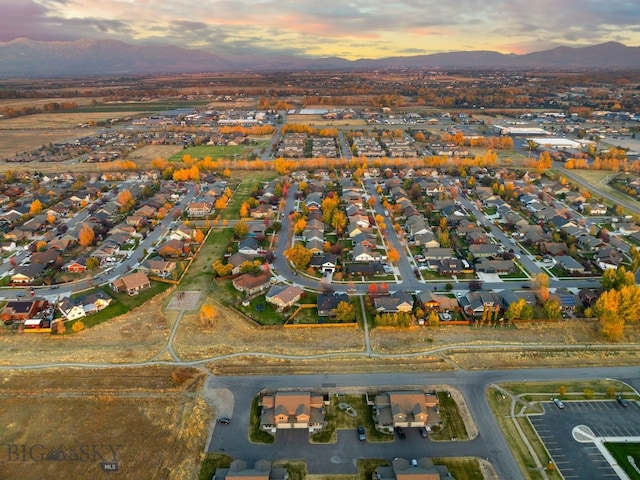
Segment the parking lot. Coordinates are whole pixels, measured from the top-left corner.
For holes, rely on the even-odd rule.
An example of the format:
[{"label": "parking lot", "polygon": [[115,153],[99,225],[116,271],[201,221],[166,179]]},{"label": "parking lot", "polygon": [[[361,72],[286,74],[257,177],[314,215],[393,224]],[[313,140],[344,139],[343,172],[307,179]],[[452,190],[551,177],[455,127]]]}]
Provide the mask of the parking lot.
[{"label": "parking lot", "polygon": [[617,475],[593,443],[578,443],[573,436],[573,428],[583,424],[589,427],[596,437],[640,437],[640,405],[636,402],[629,402],[627,407],[623,408],[614,399],[605,401],[594,401],[564,402],[564,408],[560,409],[552,402],[544,403],[545,415],[531,415],[529,419],[551,455],[564,479],[618,479]]}]

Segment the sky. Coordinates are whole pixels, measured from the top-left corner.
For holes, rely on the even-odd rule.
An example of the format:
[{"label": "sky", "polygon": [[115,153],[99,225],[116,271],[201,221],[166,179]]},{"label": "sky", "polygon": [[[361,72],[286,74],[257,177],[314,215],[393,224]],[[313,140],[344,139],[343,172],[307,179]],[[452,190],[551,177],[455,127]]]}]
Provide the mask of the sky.
[{"label": "sky", "polygon": [[465,50],[493,50],[505,53],[526,53],[561,46],[585,46],[616,40],[630,46],[640,46],[640,0],[300,0],[0,0],[0,43],[22,38],[44,41],[69,41],[81,39],[113,39],[139,45],[170,45],[203,50],[220,55],[301,55],[315,57],[337,56],[349,59],[415,55]]}]

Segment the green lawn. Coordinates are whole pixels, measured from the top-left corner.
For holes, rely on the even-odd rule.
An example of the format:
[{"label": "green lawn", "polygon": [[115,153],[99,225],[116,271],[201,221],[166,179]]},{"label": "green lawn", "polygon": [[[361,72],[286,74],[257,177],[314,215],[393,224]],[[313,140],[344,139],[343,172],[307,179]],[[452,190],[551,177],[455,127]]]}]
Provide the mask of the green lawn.
[{"label": "green lawn", "polygon": [[260,429],[260,419],[262,408],[259,404],[260,396],[256,395],[252,402],[249,432],[249,439],[252,443],[271,444],[276,440],[274,436]]},{"label": "green lawn", "polygon": [[437,392],[439,413],[442,422],[442,426],[439,431],[433,433],[429,436],[435,440],[449,440],[455,437],[457,440],[464,440],[468,439],[468,434],[462,418],[459,412],[458,406],[454,399],[446,392]]},{"label": "green lawn", "polygon": [[229,468],[234,458],[221,454],[206,454],[206,455],[203,461],[198,479],[201,480],[211,480],[217,468]]},{"label": "green lawn", "polygon": [[464,457],[460,458],[434,458],[433,461],[434,465],[446,465],[453,478],[457,480],[482,480],[484,479],[478,459],[474,457],[469,458]]},{"label": "green lawn", "polygon": [[[235,305],[235,308],[262,325],[282,325],[284,322],[284,315],[276,310],[275,306],[273,304],[266,302],[264,294],[252,299],[247,307],[241,304]],[[292,313],[293,309],[290,310]]]},{"label": "green lawn", "polygon": [[254,189],[263,182],[269,181],[275,178],[275,174],[269,171],[265,172],[253,171],[255,172],[245,172],[240,183],[234,191],[232,196],[226,208],[221,213],[221,219],[240,219],[240,209],[243,202],[247,200]]},{"label": "green lawn", "polygon": [[227,228],[223,229],[215,228],[209,234],[204,244],[192,264],[189,270],[178,287],[178,290],[191,290],[198,289],[203,291],[207,291],[213,281],[213,270],[211,266],[216,260],[222,258],[233,237],[233,228]]},{"label": "green lawn", "polygon": [[[312,440],[317,443],[334,443],[337,439],[336,430],[347,429],[353,429],[353,438],[358,439],[355,430],[357,426],[364,426],[368,442],[386,442],[394,440],[394,436],[376,431],[373,419],[373,406],[367,405],[365,395],[347,395],[341,394],[331,396],[330,401],[330,405],[325,408],[326,414],[327,427],[324,431],[312,436]],[[352,417],[339,408],[338,404],[343,402],[348,404],[359,414],[355,417]]]},{"label": "green lawn", "polygon": [[616,460],[619,466],[621,467],[631,480],[640,480],[640,473],[633,466],[629,458],[630,456],[632,458],[636,466],[640,466],[640,443],[605,443],[606,447]]}]

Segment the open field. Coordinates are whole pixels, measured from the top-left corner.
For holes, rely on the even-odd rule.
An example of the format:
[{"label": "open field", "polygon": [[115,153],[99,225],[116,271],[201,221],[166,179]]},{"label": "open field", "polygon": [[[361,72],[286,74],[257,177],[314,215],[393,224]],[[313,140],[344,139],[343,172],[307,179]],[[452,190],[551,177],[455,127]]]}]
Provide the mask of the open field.
[{"label": "open field", "polygon": [[252,146],[243,145],[227,146],[213,146],[205,145],[203,146],[198,146],[182,149],[171,156],[168,160],[172,162],[180,162],[185,155],[190,155],[192,158],[201,160],[208,156],[209,157],[214,160],[220,158],[229,159],[240,158],[254,150]]},{"label": "open field", "polygon": [[144,361],[154,356],[166,343],[169,333],[167,320],[162,311],[162,307],[170,293],[166,292],[157,296],[142,306],[94,327],[73,335],[59,335],[41,334],[23,335],[10,333],[4,328],[0,329],[0,348],[5,354],[0,362],[3,365],[49,364],[67,362],[108,363],[116,364]]},{"label": "open field", "polygon": [[[613,177],[618,174],[614,172],[604,171],[576,170],[570,170],[571,174],[581,178],[586,183],[614,197],[637,207],[640,208],[640,203],[634,198],[612,187],[607,184],[607,177]],[[605,203],[615,206],[611,201],[605,199]],[[598,195],[594,193],[594,197],[598,198]]]},{"label": "open field", "polygon": [[619,465],[625,472],[631,480],[640,480],[640,473],[637,469],[640,464],[640,447],[638,444],[616,443],[606,443],[605,446],[614,457]]},{"label": "open field", "polygon": [[0,109],[7,108],[41,107],[46,104],[53,103],[76,103],[79,107],[91,104],[94,99],[97,101],[100,99],[93,97],[77,97],[67,98],[54,97],[50,98],[26,98],[4,99],[0,99]]},{"label": "open field", "polygon": [[311,125],[317,128],[327,127],[350,126],[365,126],[368,124],[362,119],[346,119],[342,120],[336,119],[325,119],[320,115],[304,115],[295,114],[287,116],[287,123],[294,124]]},{"label": "open field", "polygon": [[168,159],[183,150],[181,146],[177,145],[147,145],[130,153],[127,157],[129,160],[133,161],[140,166],[150,166],[152,161],[159,158]]},{"label": "open field", "polygon": [[201,387],[201,374],[194,370],[182,369],[183,377],[173,367],[146,367],[148,368],[97,370],[50,369],[36,372],[5,372],[0,387],[0,440],[5,447],[0,455],[0,478],[102,478],[105,474],[100,467],[100,462],[118,461],[118,475],[123,478],[172,479],[197,478],[202,449],[208,433],[211,414],[207,405],[195,394]]},{"label": "open field", "polygon": [[259,172],[261,171],[254,171],[250,172],[233,172],[233,177],[241,175],[241,182],[233,193],[233,194],[226,208],[221,213],[221,219],[239,219],[240,217],[239,213],[242,203],[248,199],[253,189],[265,182],[272,180],[276,177],[275,173],[272,171]]},{"label": "open field", "polygon": [[[63,112],[57,113],[44,113],[12,118],[2,119],[0,122],[0,130],[13,129],[64,129],[74,127],[82,123],[97,122],[103,121],[115,118],[122,118],[139,115],[141,112],[129,111],[125,111],[121,109],[114,112],[98,112],[76,113],[67,113]],[[92,130],[86,129],[86,135],[91,134]]]},{"label": "open field", "polygon": [[6,157],[18,153],[34,149],[48,143],[55,143],[60,141],[76,139],[86,134],[86,130],[74,129],[58,129],[50,131],[45,130],[25,131],[11,131],[13,130],[2,131],[2,123],[0,122],[0,157]]}]

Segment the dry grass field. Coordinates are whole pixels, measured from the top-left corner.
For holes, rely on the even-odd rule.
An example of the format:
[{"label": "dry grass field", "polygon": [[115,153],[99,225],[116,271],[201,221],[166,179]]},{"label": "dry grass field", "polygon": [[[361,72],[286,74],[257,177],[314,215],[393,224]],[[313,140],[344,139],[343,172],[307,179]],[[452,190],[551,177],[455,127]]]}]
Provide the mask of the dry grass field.
[{"label": "dry grass field", "polygon": [[82,106],[90,105],[94,99],[99,102],[100,98],[90,97],[77,97],[67,98],[53,97],[51,98],[26,98],[4,99],[0,99],[0,109],[8,107],[13,108],[36,107],[42,107],[43,105],[56,102],[59,103],[65,102],[66,103],[76,103],[79,107]]},{"label": "dry grass field", "polygon": [[146,367],[148,368],[96,370],[52,369],[35,372],[4,372],[0,388],[0,441],[3,446],[0,456],[0,479],[36,478],[95,479],[108,475],[100,468],[100,462],[117,461],[119,478],[176,479],[196,478],[211,418],[209,408],[195,393],[200,390],[202,377],[199,372],[184,369],[180,373],[171,367]]},{"label": "dry grass field", "polygon": [[127,159],[133,161],[137,164],[145,167],[150,166],[152,161],[158,158],[169,159],[169,158],[184,149],[178,145],[148,145],[136,150],[128,155]]},{"label": "dry grass field", "polygon": [[344,126],[365,126],[368,124],[362,119],[331,120],[323,119],[321,115],[301,115],[295,114],[287,116],[287,123],[307,125],[311,125],[317,128],[322,128]]},{"label": "dry grass field", "polygon": [[22,131],[2,130],[2,122],[0,122],[0,157],[6,157],[18,153],[34,149],[48,143],[53,143],[66,140],[72,140],[80,137],[86,134],[86,130],[74,129],[58,129],[49,131],[45,130],[31,131]]},{"label": "dry grass field", "polygon": [[[97,122],[117,118],[123,118],[142,115],[139,111],[123,111],[114,112],[98,112],[76,113],[43,113],[13,118],[9,118],[0,120],[0,130],[13,129],[51,129],[70,128],[75,127],[80,124],[88,123],[92,121]],[[87,136],[92,131],[86,131]]]}]

